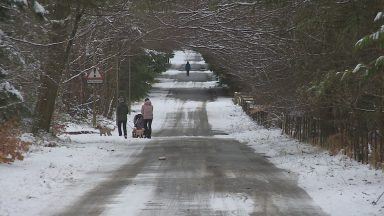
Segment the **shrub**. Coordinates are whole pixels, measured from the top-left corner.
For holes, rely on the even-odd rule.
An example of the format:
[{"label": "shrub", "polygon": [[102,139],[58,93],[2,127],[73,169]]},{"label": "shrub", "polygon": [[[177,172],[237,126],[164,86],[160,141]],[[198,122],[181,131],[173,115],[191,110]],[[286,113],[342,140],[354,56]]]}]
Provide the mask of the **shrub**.
[{"label": "shrub", "polygon": [[23,160],[24,158],[22,154],[26,151],[27,151],[30,144],[29,142],[22,141],[19,137],[21,133],[19,126],[18,121],[14,119],[12,119],[5,122],[0,125],[0,163],[8,163],[12,162],[16,160]]}]

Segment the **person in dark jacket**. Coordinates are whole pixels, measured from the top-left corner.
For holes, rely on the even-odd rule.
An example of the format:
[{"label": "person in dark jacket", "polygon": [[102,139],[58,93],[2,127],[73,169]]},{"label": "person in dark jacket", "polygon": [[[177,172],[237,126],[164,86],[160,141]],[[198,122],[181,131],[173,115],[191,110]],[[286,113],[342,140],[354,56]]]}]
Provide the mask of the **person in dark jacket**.
[{"label": "person in dark jacket", "polygon": [[118,129],[119,136],[123,136],[122,135],[121,125],[123,128],[123,130],[125,139],[127,139],[127,127],[126,129],[127,121],[128,107],[125,103],[124,98],[119,98],[118,100],[118,104],[116,110],[116,121]]},{"label": "person in dark jacket", "polygon": [[187,73],[187,76],[189,76],[189,71],[191,70],[191,66],[188,60],[185,66],[185,69]]}]

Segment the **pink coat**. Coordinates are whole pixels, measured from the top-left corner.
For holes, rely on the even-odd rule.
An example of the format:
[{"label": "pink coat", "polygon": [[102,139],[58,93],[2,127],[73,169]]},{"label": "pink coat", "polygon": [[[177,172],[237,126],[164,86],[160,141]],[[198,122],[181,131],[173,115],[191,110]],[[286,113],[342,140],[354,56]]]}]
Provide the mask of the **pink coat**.
[{"label": "pink coat", "polygon": [[142,105],[141,112],[143,116],[144,119],[153,119],[153,107],[151,103],[151,101],[147,100],[149,101],[147,101]]}]

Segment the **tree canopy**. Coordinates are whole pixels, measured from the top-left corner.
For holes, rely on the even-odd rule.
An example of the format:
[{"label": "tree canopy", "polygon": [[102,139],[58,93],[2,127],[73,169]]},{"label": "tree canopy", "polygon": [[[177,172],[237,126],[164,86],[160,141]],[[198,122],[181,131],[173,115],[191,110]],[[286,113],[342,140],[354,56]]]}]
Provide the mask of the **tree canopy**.
[{"label": "tree canopy", "polygon": [[[295,112],[303,112],[328,118],[341,117],[348,113],[364,110],[382,109],[383,88],[380,75],[382,70],[382,12],[384,4],[378,0],[344,1],[329,0],[323,1],[290,0],[280,1],[268,0],[230,1],[194,0],[190,1],[162,0],[135,0],[71,1],[6,0],[0,4],[0,55],[7,56],[7,60],[1,62],[1,68],[9,75],[2,75],[2,82],[8,81],[17,89],[23,89],[24,100],[23,104],[35,113],[35,118],[44,120],[36,124],[37,129],[48,130],[55,112],[55,104],[64,112],[87,106],[92,95],[85,82],[84,73],[95,67],[100,67],[106,76],[106,82],[97,94],[104,94],[100,99],[100,113],[110,117],[117,96],[121,90],[116,88],[114,80],[118,79],[119,71],[123,74],[120,78],[124,79],[130,57],[133,79],[137,79],[131,89],[146,91],[149,87],[144,80],[152,81],[155,74],[165,67],[164,61],[174,49],[192,49],[202,54],[212,69],[228,82],[233,90],[248,92],[256,98],[258,103],[266,105],[270,111],[277,114]],[[373,86],[364,78],[363,73],[372,75],[369,79]],[[148,54],[147,50],[157,50],[159,55]],[[138,99],[142,95],[132,92],[133,99]],[[358,69],[370,69],[358,74]],[[7,54],[12,49],[12,55]]]}]

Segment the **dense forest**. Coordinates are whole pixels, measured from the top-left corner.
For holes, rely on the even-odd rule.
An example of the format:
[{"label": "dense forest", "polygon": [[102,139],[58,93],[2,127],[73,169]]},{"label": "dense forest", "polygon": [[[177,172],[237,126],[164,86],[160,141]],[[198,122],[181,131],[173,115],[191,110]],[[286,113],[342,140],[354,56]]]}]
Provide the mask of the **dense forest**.
[{"label": "dense forest", "polygon": [[[382,54],[384,42],[384,16],[381,12],[384,8],[383,0],[323,0],[319,1],[297,0],[246,0],[242,1],[218,0],[114,0],[90,1],[60,0],[5,0],[0,3],[0,96],[1,122],[8,122],[16,116],[22,116],[23,124],[31,131],[50,131],[56,120],[66,115],[80,119],[86,117],[92,112],[91,102],[97,97],[97,113],[111,119],[117,96],[129,97],[133,101],[142,98],[157,74],[166,69],[168,59],[174,49],[191,49],[201,53],[213,71],[235,91],[246,92],[264,112],[281,120],[288,116],[308,116],[326,121],[329,136],[341,134],[342,141],[348,143],[350,133],[358,130],[365,134],[374,132],[376,141],[384,132],[384,76],[383,72],[384,58]],[[92,91],[93,87],[86,84],[85,74],[96,66],[104,73],[104,83]],[[383,156],[384,148],[382,144],[375,149]],[[129,71],[133,81],[128,83]]]}]

